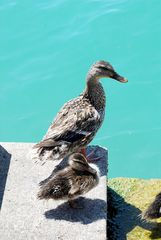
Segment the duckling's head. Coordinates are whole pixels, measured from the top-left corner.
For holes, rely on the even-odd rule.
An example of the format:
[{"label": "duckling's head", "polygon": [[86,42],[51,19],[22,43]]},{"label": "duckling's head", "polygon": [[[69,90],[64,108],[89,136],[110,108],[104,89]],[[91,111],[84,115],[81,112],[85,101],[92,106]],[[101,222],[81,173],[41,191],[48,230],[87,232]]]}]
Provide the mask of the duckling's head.
[{"label": "duckling's head", "polygon": [[112,78],[120,82],[125,83],[129,81],[125,78],[119,75],[114,69],[110,63],[102,60],[101,61],[97,61],[97,62],[93,64],[88,73],[87,78],[87,82],[91,79],[97,80],[101,78],[104,78],[109,77],[107,78]]},{"label": "duckling's head", "polygon": [[75,153],[71,155],[70,154],[69,161],[69,165],[70,165],[72,169],[80,171],[87,171],[91,173],[92,174],[97,174],[97,171],[88,164],[87,159],[84,157],[85,156],[79,153]]}]

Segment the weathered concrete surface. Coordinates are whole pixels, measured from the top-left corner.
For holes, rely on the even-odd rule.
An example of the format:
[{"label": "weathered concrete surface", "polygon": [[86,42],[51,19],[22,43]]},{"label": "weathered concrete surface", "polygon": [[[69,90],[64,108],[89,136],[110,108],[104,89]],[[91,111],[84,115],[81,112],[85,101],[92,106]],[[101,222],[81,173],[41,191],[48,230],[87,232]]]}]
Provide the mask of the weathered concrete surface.
[{"label": "weathered concrete surface", "polygon": [[71,209],[67,203],[49,200],[48,202],[37,200],[36,196],[39,188],[38,185],[40,181],[48,177],[54,168],[60,162],[50,162],[42,166],[34,163],[29,154],[33,144],[23,143],[1,143],[0,152],[0,204],[1,208],[0,215],[0,240],[7,240],[40,239],[47,240],[106,240],[106,192],[107,152],[104,148],[94,147],[96,156],[102,154],[102,159],[97,164],[101,171],[101,176],[99,185],[79,200],[84,207],[83,209]]},{"label": "weathered concrete surface", "polygon": [[108,222],[108,226],[109,240],[151,240],[149,239],[157,240],[161,239],[161,218],[156,220],[151,221],[143,220],[140,216],[143,210],[144,212],[154,199],[156,195],[161,191],[161,179],[153,179],[147,180],[131,178],[116,178],[108,180]]}]

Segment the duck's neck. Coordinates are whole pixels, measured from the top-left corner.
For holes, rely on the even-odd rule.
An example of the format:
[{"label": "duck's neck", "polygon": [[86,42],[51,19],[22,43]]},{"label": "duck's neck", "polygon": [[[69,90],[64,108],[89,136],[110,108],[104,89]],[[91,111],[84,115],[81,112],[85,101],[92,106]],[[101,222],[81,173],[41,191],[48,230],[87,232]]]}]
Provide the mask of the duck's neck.
[{"label": "duck's neck", "polygon": [[84,97],[88,98],[91,104],[99,111],[100,111],[104,110],[105,106],[105,100],[106,102],[105,93],[102,85],[99,81],[99,80],[91,76],[88,76],[87,79],[87,83],[86,88],[84,92]]}]

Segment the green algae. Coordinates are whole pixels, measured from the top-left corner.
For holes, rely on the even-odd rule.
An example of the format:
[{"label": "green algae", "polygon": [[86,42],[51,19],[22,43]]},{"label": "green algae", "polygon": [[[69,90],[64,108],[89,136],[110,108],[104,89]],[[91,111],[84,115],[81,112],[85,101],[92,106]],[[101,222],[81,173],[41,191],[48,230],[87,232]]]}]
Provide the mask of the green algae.
[{"label": "green algae", "polygon": [[141,216],[142,213],[149,205],[154,199],[156,195],[161,191],[161,180],[157,179],[153,179],[147,180],[131,178],[116,178],[108,180],[108,234],[108,239],[116,240],[140,240],[161,239],[161,218],[154,221],[142,219]]}]

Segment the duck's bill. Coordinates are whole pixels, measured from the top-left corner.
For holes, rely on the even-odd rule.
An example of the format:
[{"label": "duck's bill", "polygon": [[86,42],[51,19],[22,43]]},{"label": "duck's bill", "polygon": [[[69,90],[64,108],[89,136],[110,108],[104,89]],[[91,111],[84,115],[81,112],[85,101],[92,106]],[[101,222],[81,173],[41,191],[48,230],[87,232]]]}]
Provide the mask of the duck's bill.
[{"label": "duck's bill", "polygon": [[113,77],[111,77],[118,81],[124,83],[128,82],[129,81],[125,78],[116,73],[114,73]]}]

